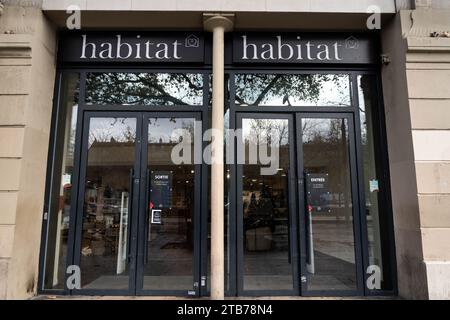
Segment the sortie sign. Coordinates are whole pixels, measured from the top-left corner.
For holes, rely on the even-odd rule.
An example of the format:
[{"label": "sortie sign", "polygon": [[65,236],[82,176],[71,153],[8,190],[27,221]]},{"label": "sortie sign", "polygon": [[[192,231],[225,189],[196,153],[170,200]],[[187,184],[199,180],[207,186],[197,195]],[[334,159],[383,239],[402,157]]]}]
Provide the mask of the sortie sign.
[{"label": "sortie sign", "polygon": [[376,52],[372,40],[368,37],[364,35],[358,35],[346,34],[348,35],[334,34],[325,35],[318,33],[308,33],[304,34],[300,33],[238,33],[233,35],[233,62],[238,63],[288,63],[301,64],[308,63],[359,64],[376,63]]}]

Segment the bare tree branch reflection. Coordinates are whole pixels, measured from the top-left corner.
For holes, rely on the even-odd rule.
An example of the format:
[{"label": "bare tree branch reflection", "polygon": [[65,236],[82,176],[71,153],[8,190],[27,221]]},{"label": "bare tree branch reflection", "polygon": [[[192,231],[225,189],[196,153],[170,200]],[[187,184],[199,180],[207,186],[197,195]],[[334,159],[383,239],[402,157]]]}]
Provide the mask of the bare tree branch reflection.
[{"label": "bare tree branch reflection", "polygon": [[87,75],[86,86],[86,100],[88,104],[134,105],[138,104],[147,105],[199,105],[203,104],[203,78],[202,74],[149,73],[91,73]]},{"label": "bare tree branch reflection", "polygon": [[261,105],[285,105],[289,106],[296,105],[321,105],[346,106],[350,104],[349,76],[344,74],[236,74],[236,94],[235,100],[237,104],[242,105],[256,106]]}]

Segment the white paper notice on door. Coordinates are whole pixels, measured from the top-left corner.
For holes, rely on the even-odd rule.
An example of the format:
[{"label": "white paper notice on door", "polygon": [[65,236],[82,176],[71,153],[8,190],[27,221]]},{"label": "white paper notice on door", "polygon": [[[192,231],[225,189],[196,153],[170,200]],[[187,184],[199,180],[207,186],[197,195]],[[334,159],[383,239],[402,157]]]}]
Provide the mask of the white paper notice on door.
[{"label": "white paper notice on door", "polygon": [[378,180],[374,179],[370,180],[370,192],[378,192],[379,190],[379,185]]},{"label": "white paper notice on door", "polygon": [[62,181],[62,185],[64,186],[68,184],[71,184],[71,174],[63,174]]}]

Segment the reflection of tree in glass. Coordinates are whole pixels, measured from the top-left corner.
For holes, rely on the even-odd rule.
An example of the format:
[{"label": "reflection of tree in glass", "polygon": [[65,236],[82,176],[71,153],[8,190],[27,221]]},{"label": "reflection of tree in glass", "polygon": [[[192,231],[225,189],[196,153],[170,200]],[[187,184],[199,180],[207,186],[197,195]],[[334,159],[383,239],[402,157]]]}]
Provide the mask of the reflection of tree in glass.
[{"label": "reflection of tree in glass", "polygon": [[[335,204],[345,209],[340,213],[345,216],[345,221],[350,221],[351,217],[351,210],[346,209],[351,205],[350,174],[349,160],[348,135],[348,124],[346,119],[342,118],[338,119],[312,118],[302,119],[302,125],[303,159],[306,172],[315,173],[324,173],[329,174],[328,189],[334,195],[332,200],[336,202]],[[338,211],[333,209],[334,213],[338,219]]]},{"label": "reflection of tree in glass", "polygon": [[361,141],[364,146],[368,145],[369,141],[369,134],[368,129],[371,125],[373,116],[371,113],[373,112],[372,104],[373,94],[374,90],[372,90],[373,83],[372,82],[372,76],[360,75],[358,78],[358,84],[359,106],[361,126]]},{"label": "reflection of tree in glass", "polygon": [[199,74],[144,73],[89,73],[86,82],[86,101],[90,104],[118,104],[133,105],[137,104],[148,105],[199,105],[203,104],[203,76]]},{"label": "reflection of tree in glass", "polygon": [[123,133],[123,142],[134,142],[136,134],[135,129],[128,125]]},{"label": "reflection of tree in glass", "polygon": [[302,138],[304,143],[335,143],[341,141],[343,135],[347,136],[346,123],[345,119],[318,119],[306,118],[302,120]]},{"label": "reflection of tree in glass", "polygon": [[89,149],[94,142],[118,142],[122,143],[133,142],[135,141],[136,134],[136,130],[135,126],[130,123],[129,119],[125,118],[94,118],[90,120],[89,141]]},{"label": "reflection of tree in glass", "polygon": [[[162,143],[166,143],[177,144],[181,142],[184,137],[177,130],[183,130],[183,133],[189,136],[192,144],[194,140],[194,120],[190,119],[176,118],[150,118],[149,123],[148,142],[153,144]],[[171,123],[170,126],[167,121]],[[162,132],[161,129],[155,128],[162,128]]]},{"label": "reflection of tree in glass", "polygon": [[250,143],[251,142],[256,145],[260,143],[267,142],[270,138],[270,134],[273,128],[273,124],[271,120],[267,119],[248,119],[249,122],[250,120],[250,131],[246,138],[246,143]]},{"label": "reflection of tree in glass", "polygon": [[348,75],[336,74],[292,74],[288,75],[282,74],[238,74],[236,77],[236,103],[242,105],[248,105],[252,106],[263,105],[285,105],[289,106],[296,105],[349,105],[349,79]]},{"label": "reflection of tree in glass", "polygon": [[249,128],[249,132],[244,132],[245,145],[247,146],[251,143],[255,145],[267,144],[269,150],[271,146],[275,146],[280,147],[289,144],[289,127],[288,120],[284,119],[244,119],[243,128]]},{"label": "reflection of tree in glass", "polygon": [[74,153],[75,139],[76,126],[78,105],[79,97],[79,75],[77,74],[68,77],[64,77],[62,85],[65,89],[62,93],[63,101],[67,101],[67,113],[66,117],[71,117],[70,128],[70,132],[68,142],[67,153],[67,157],[68,161],[72,161]]}]

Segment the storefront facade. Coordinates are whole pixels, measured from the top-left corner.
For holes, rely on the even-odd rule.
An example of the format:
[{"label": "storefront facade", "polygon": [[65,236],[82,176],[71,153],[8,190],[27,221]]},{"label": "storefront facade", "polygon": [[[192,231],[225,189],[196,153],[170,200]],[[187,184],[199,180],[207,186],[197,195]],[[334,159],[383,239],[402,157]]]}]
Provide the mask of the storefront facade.
[{"label": "storefront facade", "polygon": [[[42,168],[45,173],[40,179],[42,194],[22,193],[21,183],[15,188],[5,185],[3,195],[11,205],[10,193],[31,197],[43,205],[43,215],[33,221],[42,225],[39,236],[26,222],[30,215],[16,215],[5,276],[5,297],[22,297],[21,276],[34,273],[33,281],[24,283],[28,294],[85,295],[135,295],[211,297],[234,296],[366,296],[445,297],[446,286],[434,283],[445,265],[445,246],[430,245],[417,216],[431,199],[412,167],[439,160],[445,163],[445,152],[436,159],[420,159],[423,128],[412,132],[409,117],[418,123],[417,112],[410,115],[408,93],[413,91],[395,70],[403,65],[401,48],[389,51],[406,22],[387,5],[381,19],[387,28],[369,32],[360,25],[367,17],[356,12],[350,15],[356,22],[345,28],[345,17],[335,14],[327,28],[296,26],[294,9],[288,13],[227,10],[227,14],[178,13],[179,23],[136,28],[131,21],[112,22],[121,11],[108,10],[100,20],[101,11],[85,9],[87,30],[69,31],[52,27],[68,15],[48,2],[44,26],[33,29],[44,34],[43,67],[47,62],[52,91],[36,89],[44,83],[36,83],[29,96],[53,95],[53,106],[41,109],[41,113],[26,112],[29,122],[18,128],[45,127],[41,140],[48,138],[47,144],[31,156],[30,166],[21,154],[23,184],[33,177],[33,168]],[[34,247],[29,271],[13,271],[12,265],[26,260],[12,256],[21,245],[18,236],[31,231]],[[446,214],[439,197],[432,210],[443,213],[431,223],[430,230],[446,230]],[[20,54],[3,59],[38,68],[32,57],[28,63],[26,44]],[[138,21],[147,11],[137,11],[128,15]],[[4,97],[23,97],[25,93],[5,92]],[[194,17],[203,18],[204,30],[200,30]],[[267,24],[263,23],[269,14],[280,16]],[[59,42],[50,50],[48,45],[54,38]],[[422,254],[429,244],[433,255]],[[8,124],[3,126],[12,131],[18,126]],[[412,163],[404,158],[413,151]],[[210,139],[218,131],[220,139]],[[418,53],[413,59],[426,59]],[[161,10],[168,17],[174,12]],[[17,157],[9,155],[3,162]]]}]

